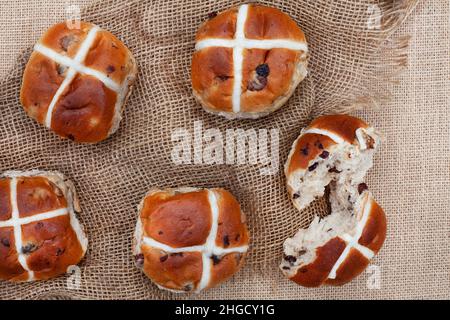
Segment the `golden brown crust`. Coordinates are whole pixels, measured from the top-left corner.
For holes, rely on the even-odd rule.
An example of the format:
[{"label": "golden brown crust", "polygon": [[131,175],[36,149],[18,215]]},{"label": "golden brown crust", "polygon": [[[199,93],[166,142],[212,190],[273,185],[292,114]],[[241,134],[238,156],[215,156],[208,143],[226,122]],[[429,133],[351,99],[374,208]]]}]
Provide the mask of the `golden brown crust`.
[{"label": "golden brown crust", "polygon": [[80,260],[83,255],[83,250],[74,231],[71,226],[69,216],[67,215],[28,224],[22,227],[23,237],[23,242],[24,246],[33,246],[34,250],[27,258],[27,263],[30,269],[34,271],[35,280],[42,280],[52,278],[59,274],[63,274],[67,271],[67,267],[71,265],[76,265]]},{"label": "golden brown crust", "polygon": [[[255,118],[266,115],[282,106],[291,95],[298,84],[306,75],[306,57],[305,52],[277,48],[269,50],[255,49],[243,49],[241,108],[239,112],[232,112],[232,97],[234,81],[233,64],[233,48],[208,47],[193,53],[191,75],[194,95],[208,112],[222,115],[228,118]],[[247,18],[244,29],[246,36],[251,39],[261,40],[280,39],[306,42],[303,32],[291,18],[277,9],[258,5],[249,5]],[[196,37],[196,41],[218,38],[223,39],[234,39],[238,8],[232,8],[207,21],[200,27]],[[267,64],[270,72],[260,81],[256,72],[257,67]],[[267,82],[261,86],[261,81]]]},{"label": "golden brown crust", "polygon": [[143,250],[144,258],[144,265],[143,270],[147,276],[151,278],[155,283],[168,289],[190,291],[193,287],[197,286],[201,278],[202,270],[202,255],[198,252],[187,252],[175,254],[166,253],[159,250],[148,247]]},{"label": "golden brown crust", "polygon": [[133,60],[130,57],[129,49],[118,39],[108,31],[102,30],[97,33],[96,38],[88,54],[85,59],[84,64],[88,67],[99,71],[105,74],[110,78],[118,83],[122,83],[129,74],[133,72],[134,64]]},{"label": "golden brown crust", "polygon": [[369,260],[365,256],[360,253],[360,251],[354,248],[351,248],[348,255],[336,271],[336,276],[333,280],[328,278],[325,282],[326,284],[338,286],[349,282],[363,272],[369,263]]},{"label": "golden brown crust", "polygon": [[10,183],[9,179],[1,179],[0,177],[0,221],[2,221],[7,220],[11,218],[11,213],[12,211],[10,199]]},{"label": "golden brown crust", "polygon": [[[14,176],[17,182],[17,206],[19,218],[31,218],[35,215],[46,213],[58,209],[67,208],[67,214],[57,216],[20,225],[21,233],[21,252],[24,256],[27,266],[34,274],[31,280],[41,280],[55,277],[66,272],[68,266],[77,264],[84,255],[85,251],[71,222],[70,206],[66,197],[66,191],[61,190],[58,186],[43,174],[24,175],[14,172]],[[14,227],[10,226],[0,227],[0,279],[14,281],[24,281],[29,280],[29,272],[21,265],[16,248],[16,241],[14,233]],[[7,200],[7,205],[0,208],[5,214],[1,215],[0,221],[7,222],[12,216],[11,193],[10,189],[11,179],[9,175],[0,179],[0,200]],[[75,197],[72,193],[71,199]]]},{"label": "golden brown crust", "polygon": [[200,27],[197,32],[196,37],[196,41],[198,41],[209,38],[233,39],[234,37],[237,17],[237,8],[232,8],[223,12],[209,20],[205,21]]},{"label": "golden brown crust", "polygon": [[93,77],[85,75],[77,75],[66,92],[62,95],[55,107],[52,120],[52,128],[56,133],[62,137],[77,141],[89,142],[92,143],[106,139],[110,130],[115,113],[115,106],[117,97],[116,93],[108,88],[100,81]]},{"label": "golden brown crust", "polygon": [[347,115],[326,115],[317,118],[311,122],[311,123],[308,127],[308,129],[312,128],[326,130],[330,132],[338,135],[346,141],[350,143],[354,142],[356,138],[356,130],[360,128],[367,128],[368,124],[358,118]]},{"label": "golden brown crust", "polygon": [[67,202],[62,191],[47,179],[43,177],[21,177],[17,179],[17,200],[20,218],[26,217],[45,212],[67,207]]},{"label": "golden brown crust", "polygon": [[216,195],[219,195],[218,200],[219,213],[218,224],[218,230],[216,240],[216,245],[225,248],[237,247],[249,244],[249,237],[247,227],[238,202],[231,193],[223,189],[215,189]]},{"label": "golden brown crust", "polygon": [[202,100],[211,110],[222,111],[232,112],[233,71],[232,56],[232,49],[228,48],[212,47],[195,52],[192,62],[192,85],[197,98]]},{"label": "golden brown crust", "polygon": [[26,280],[28,276],[27,274],[20,264],[18,260],[18,256],[15,247],[14,231],[12,227],[6,227],[4,228],[0,228],[0,279],[5,280]]},{"label": "golden brown crust", "polygon": [[85,39],[88,33],[93,26],[92,24],[84,22],[80,22],[80,28],[69,29],[67,23],[62,22],[55,25],[48,29],[41,39],[41,43],[46,46],[60,53],[68,56],[72,58],[76,55],[81,44]]},{"label": "golden brown crust", "polygon": [[[180,189],[152,190],[145,198],[140,207],[140,217],[137,226],[134,252],[138,266],[143,268],[144,273],[160,287],[178,292],[200,290],[212,287],[224,281],[237,272],[242,265],[246,253],[232,252],[220,254],[210,253],[208,248],[204,247],[213,228],[213,213],[215,205],[209,201],[217,199],[217,230],[215,243],[218,248],[229,249],[248,245],[249,237],[244,216],[236,199],[227,191],[223,189],[205,189],[181,188]],[[171,247],[171,250],[146,243],[150,239]],[[205,272],[210,274],[209,279],[200,286],[202,276]],[[209,259],[210,270],[203,270],[204,263],[203,259]],[[190,251],[178,251],[191,246],[198,246]]]},{"label": "golden brown crust", "polygon": [[[267,106],[271,105],[280,97],[289,91],[292,82],[291,80],[294,76],[295,70],[301,59],[301,53],[286,49],[279,49],[275,48],[270,50],[262,50],[258,49],[244,50],[243,76],[241,100],[241,108],[242,112],[263,112],[267,111]],[[267,78],[267,85],[261,90],[251,90],[252,83],[256,76],[256,68],[266,63],[269,66],[270,72]]]},{"label": "golden brown crust", "polygon": [[370,249],[376,253],[379,251],[383,244],[386,236],[387,224],[385,215],[383,210],[373,198],[371,198],[371,211],[361,236],[358,241],[358,243]]},{"label": "golden brown crust", "polygon": [[173,194],[169,194],[162,192],[156,193],[145,198],[143,207],[140,213],[144,234],[160,242],[173,247],[186,247],[198,245],[202,245],[206,240],[209,234],[211,226],[211,211],[209,203],[207,190],[196,191],[196,192]]},{"label": "golden brown crust", "polygon": [[317,287],[323,284],[327,278],[334,265],[346,247],[346,242],[339,238],[335,237],[326,242],[324,245],[316,249],[316,257],[313,262],[298,269],[295,275],[290,279],[293,281],[305,287]]},{"label": "golden brown crust", "polygon": [[232,253],[227,255],[226,255],[221,258],[216,260],[212,259],[211,276],[209,284],[206,288],[210,288],[216,286],[221,283],[227,280],[235,274],[242,266],[244,262],[245,255],[238,253]]},{"label": "golden brown crust", "polygon": [[[104,30],[98,30],[83,62],[84,67],[101,73],[116,84],[108,87],[95,77],[84,74],[78,73],[60,96],[55,105],[51,118],[50,128],[63,138],[68,138],[77,142],[92,143],[102,141],[117,130],[123,108],[136,76],[137,70],[134,58],[126,46],[112,34]],[[40,123],[46,125],[48,109],[58,89],[68,74],[69,66],[59,64],[35,50],[31,56],[24,73],[21,91],[21,102],[28,115]],[[73,59],[80,48],[81,43],[85,40],[88,33],[95,25],[81,22],[81,29],[69,29],[65,23],[60,23],[53,26],[44,34],[38,43],[59,54]]]},{"label": "golden brown crust", "polygon": [[337,144],[327,136],[321,135],[320,134],[306,133],[307,134],[302,134],[296,143],[293,152],[288,161],[288,165],[286,169],[286,174],[289,175],[295,171],[299,169],[307,169],[310,162],[321,154],[325,151],[329,150],[333,146]]},{"label": "golden brown crust", "polygon": [[37,52],[33,52],[28,63],[27,64],[24,72],[20,96],[22,105],[29,116],[40,123],[44,123],[46,114],[53,97],[64,79],[64,74],[60,72],[62,71],[61,66],[52,60]]},{"label": "golden brown crust", "polygon": [[248,14],[245,26],[245,37],[252,39],[289,39],[306,42],[304,34],[293,19],[278,9],[265,6],[255,5],[249,5]]}]

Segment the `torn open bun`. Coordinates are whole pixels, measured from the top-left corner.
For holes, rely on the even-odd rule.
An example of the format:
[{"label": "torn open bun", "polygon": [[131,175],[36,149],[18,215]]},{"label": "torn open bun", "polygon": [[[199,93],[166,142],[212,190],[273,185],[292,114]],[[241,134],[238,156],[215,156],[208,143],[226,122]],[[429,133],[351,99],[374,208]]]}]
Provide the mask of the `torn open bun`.
[{"label": "torn open bun", "polygon": [[314,200],[324,195],[328,188],[331,213],[323,218],[316,217],[308,228],[299,230],[295,236],[286,240],[284,244],[284,255],[280,268],[288,278],[303,286],[314,287],[324,284],[339,285],[349,282],[366,268],[371,258],[380,250],[386,236],[386,219],[383,211],[373,198],[364,181],[365,173],[371,168],[373,155],[380,142],[380,138],[374,129],[360,119],[345,115],[330,115],[317,118],[304,130],[294,144],[287,161],[285,168],[287,187],[294,205],[301,211]]}]

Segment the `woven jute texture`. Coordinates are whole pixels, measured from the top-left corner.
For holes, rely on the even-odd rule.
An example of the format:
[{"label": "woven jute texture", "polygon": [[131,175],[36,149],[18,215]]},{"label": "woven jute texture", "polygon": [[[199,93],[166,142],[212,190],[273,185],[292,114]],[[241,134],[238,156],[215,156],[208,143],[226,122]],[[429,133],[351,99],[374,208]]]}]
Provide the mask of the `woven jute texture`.
[{"label": "woven jute texture", "polygon": [[[18,98],[22,73],[33,43],[50,24],[65,18],[67,2],[57,4],[44,0],[27,2],[5,1],[1,3],[1,21],[9,31],[6,37],[8,46],[2,47],[0,67],[5,71],[0,83],[0,170],[36,168],[61,171],[75,181],[83,209],[80,219],[86,227],[90,243],[87,255],[81,264],[81,284],[75,288],[67,275],[47,282],[18,284],[0,283],[0,293],[2,298],[151,299],[256,298],[260,299],[345,298],[450,298],[449,214],[449,129],[448,94],[449,90],[448,41],[448,1],[421,4],[418,8],[426,14],[415,13],[408,21],[409,29],[401,25],[416,5],[416,1],[333,1],[321,0],[263,1],[259,3],[278,7],[296,20],[305,32],[310,46],[309,76],[299,87],[286,106],[268,117],[251,121],[229,121],[205,113],[192,97],[190,81],[190,64],[196,30],[209,14],[242,3],[238,1],[73,1],[82,5],[82,19],[99,25],[115,34],[128,45],[136,57],[140,70],[137,85],[128,103],[120,129],[113,137],[98,145],[78,145],[60,139],[28,118],[20,106]],[[302,127],[319,114],[352,111],[381,130],[386,140],[375,160],[375,165],[368,178],[369,186],[388,215],[389,229],[386,244],[367,273],[342,288],[305,289],[286,281],[277,269],[284,239],[293,235],[298,228],[307,226],[313,215],[325,213],[324,201],[319,201],[303,212],[297,212],[291,204],[286,191],[282,167],[292,143]],[[225,187],[235,194],[247,215],[252,238],[250,255],[243,270],[223,285],[198,295],[179,296],[160,291],[135,268],[131,251],[131,241],[137,215],[136,207],[148,189],[155,187],[194,186]],[[260,175],[261,165],[174,164],[170,156],[174,145],[170,135],[179,127],[193,133],[195,121],[200,121],[204,129],[217,128],[224,136],[227,129],[279,129],[279,169],[275,175]],[[429,26],[420,32],[414,29],[412,47],[407,46],[412,24]],[[417,71],[398,74],[406,66],[408,53]],[[395,86],[393,81],[404,82],[414,78],[414,87]]]}]

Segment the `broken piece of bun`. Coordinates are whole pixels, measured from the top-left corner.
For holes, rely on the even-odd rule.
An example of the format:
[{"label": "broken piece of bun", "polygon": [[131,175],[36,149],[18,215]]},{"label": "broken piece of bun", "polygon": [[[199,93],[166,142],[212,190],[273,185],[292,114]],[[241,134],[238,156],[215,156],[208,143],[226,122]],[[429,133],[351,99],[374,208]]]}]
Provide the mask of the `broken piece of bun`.
[{"label": "broken piece of bun", "polygon": [[287,187],[294,205],[301,211],[314,200],[324,195],[328,188],[331,213],[324,218],[316,217],[308,228],[299,230],[293,238],[288,238],[284,244],[284,255],[280,267],[283,273],[291,280],[305,287],[316,287],[323,284],[341,285],[350,281],[362,272],[382,246],[386,236],[386,219],[382,208],[376,203],[364,181],[365,174],[371,168],[373,155],[380,142],[380,138],[374,129],[360,119],[346,115],[330,115],[317,118],[302,133],[295,142],[288,158],[285,168]]}]

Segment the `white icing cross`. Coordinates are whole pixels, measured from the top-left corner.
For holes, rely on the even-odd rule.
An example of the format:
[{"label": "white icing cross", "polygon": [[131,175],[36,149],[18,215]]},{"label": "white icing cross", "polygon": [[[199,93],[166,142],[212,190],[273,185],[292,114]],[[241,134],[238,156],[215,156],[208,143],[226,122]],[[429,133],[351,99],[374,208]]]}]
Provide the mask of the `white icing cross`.
[{"label": "white icing cross", "polygon": [[29,267],[27,263],[26,256],[22,250],[22,225],[28,224],[34,222],[48,219],[69,214],[68,208],[63,208],[39,214],[27,217],[21,218],[19,216],[19,212],[17,198],[17,178],[13,176],[10,180],[10,199],[12,211],[11,215],[11,219],[4,221],[0,221],[0,227],[14,227],[14,236],[15,248],[17,252],[18,256],[18,261],[24,270],[28,271],[28,280],[30,281],[34,279],[34,273]]},{"label": "white icing cross", "polygon": [[328,276],[329,279],[335,279],[337,271],[349,254],[351,249],[354,248],[356,249],[364,256],[369,260],[372,259],[375,254],[372,250],[358,243],[359,239],[361,236],[370,214],[372,206],[371,203],[372,203],[371,198],[367,196],[363,211],[363,216],[358,223],[355,234],[353,237],[348,234],[345,234],[339,237],[347,243],[345,248],[331,270]]},{"label": "white icing cross", "polygon": [[208,190],[208,197],[211,209],[212,217],[211,229],[207,239],[204,245],[200,245],[188,247],[176,248],[166,245],[146,236],[143,237],[143,243],[154,248],[159,249],[165,252],[170,253],[195,252],[197,251],[202,253],[202,276],[196,291],[199,292],[206,287],[209,283],[211,275],[211,260],[212,256],[220,256],[231,253],[245,253],[248,249],[248,245],[237,247],[228,248],[218,247],[215,242],[217,235],[218,227],[219,209],[217,203],[217,199],[214,191]]},{"label": "white icing cross", "polygon": [[281,48],[307,52],[308,48],[306,43],[287,39],[278,39],[258,40],[245,38],[245,34],[244,30],[248,12],[248,5],[243,5],[239,7],[237,18],[235,37],[233,40],[216,38],[210,38],[197,42],[195,48],[198,51],[210,47],[220,47],[233,48],[233,67],[234,79],[232,101],[233,112],[237,113],[241,111],[240,101],[242,90],[241,85],[242,85],[243,53],[243,49],[264,49],[268,50],[276,48]]},{"label": "white icing cross", "polygon": [[[59,99],[66,89],[74,79],[77,73],[80,73],[92,76],[99,80],[107,87],[119,94],[121,90],[120,84],[119,84],[111,79],[103,73],[82,64],[95,40],[96,34],[101,29],[94,25],[89,31],[85,39],[81,44],[78,51],[73,59],[67,56],[61,54],[39,43],[34,46],[34,50],[40,53],[59,64],[69,68],[64,79],[52,99],[49,105],[45,119],[45,126],[51,129],[51,126],[53,111]],[[119,98],[118,96],[115,108],[118,109]]]},{"label": "white icing cross", "polygon": [[334,133],[327,130],[315,128],[310,128],[303,131],[302,130],[302,135],[307,134],[317,134],[326,136],[338,144],[342,144],[346,143],[346,141],[338,135]]}]

